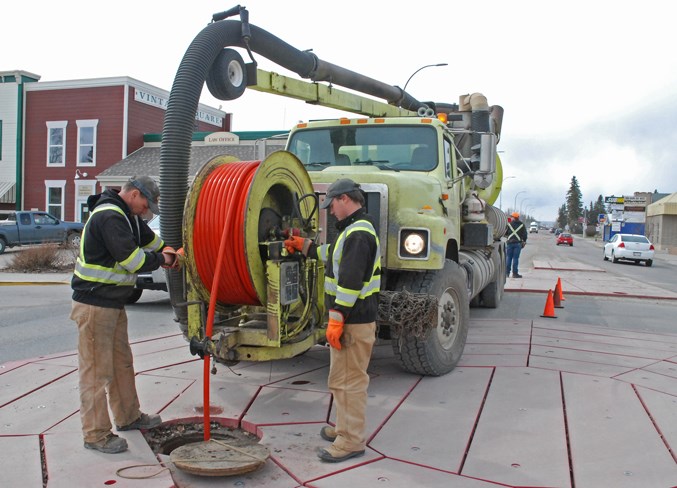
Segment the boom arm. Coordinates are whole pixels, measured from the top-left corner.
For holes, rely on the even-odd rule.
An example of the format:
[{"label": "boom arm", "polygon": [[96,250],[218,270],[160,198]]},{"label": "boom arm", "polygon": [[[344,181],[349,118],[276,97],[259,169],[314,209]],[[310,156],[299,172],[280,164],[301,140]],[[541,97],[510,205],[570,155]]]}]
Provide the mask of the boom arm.
[{"label": "boom arm", "polygon": [[257,91],[299,99],[311,104],[332,108],[372,117],[388,117],[411,116],[416,115],[416,112],[408,110],[355,94],[322,84],[293,79],[279,74],[257,69],[257,84],[247,87]]}]

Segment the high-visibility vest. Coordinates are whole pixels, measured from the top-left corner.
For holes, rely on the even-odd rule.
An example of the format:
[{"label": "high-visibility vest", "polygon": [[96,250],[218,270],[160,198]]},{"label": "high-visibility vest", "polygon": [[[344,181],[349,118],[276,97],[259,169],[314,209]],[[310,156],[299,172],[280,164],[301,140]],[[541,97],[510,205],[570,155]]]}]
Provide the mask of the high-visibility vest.
[{"label": "high-visibility vest", "polygon": [[[380,291],[381,280],[380,275],[381,264],[380,263],[380,245],[378,237],[372,224],[366,220],[358,220],[345,228],[339,235],[335,243],[331,258],[332,264],[333,276],[325,278],[324,290],[327,294],[335,297],[335,303],[347,307],[352,307],[358,299],[363,299],[371,295]],[[343,247],[348,236],[352,233],[357,231],[364,231],[374,236],[377,246],[376,253],[369,281],[363,282],[363,287],[359,290],[354,290],[339,286],[339,269],[343,253]],[[328,260],[329,245],[323,245],[318,248],[318,257],[325,262]]]},{"label": "high-visibility vest", "polygon": [[[126,286],[133,286],[136,282],[136,273],[145,261],[145,251],[138,246],[125,260],[116,263],[112,268],[100,265],[87,263],[85,257],[85,246],[87,227],[91,221],[91,218],[94,214],[105,211],[115,211],[124,216],[133,235],[133,229],[132,224],[124,211],[114,204],[102,204],[94,209],[91,214],[90,218],[83,229],[80,247],[80,252],[75,265],[74,274],[82,280],[99,283]],[[158,250],[162,242],[160,238],[156,236],[156,238],[143,248],[154,250]]]},{"label": "high-visibility vest", "polygon": [[508,228],[512,231],[510,235],[507,238],[508,242],[513,236],[517,238],[518,242],[522,242],[522,238],[518,235],[518,231],[525,226],[522,222],[520,225],[517,229],[514,229],[511,224],[512,223],[508,223]]}]

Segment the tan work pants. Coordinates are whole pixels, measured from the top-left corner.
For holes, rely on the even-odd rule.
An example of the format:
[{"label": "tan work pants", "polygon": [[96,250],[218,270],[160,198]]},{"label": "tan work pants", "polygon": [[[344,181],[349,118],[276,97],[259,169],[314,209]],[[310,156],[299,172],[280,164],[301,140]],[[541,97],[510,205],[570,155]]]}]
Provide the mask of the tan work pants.
[{"label": "tan work pants", "polygon": [[105,438],[110,432],[112,427],[108,410],[107,394],[116,424],[120,426],[127,425],[135,421],[140,415],[140,407],[135,384],[135,375],[133,367],[133,358],[128,338],[126,313],[124,309],[107,308],[88,305],[73,301],[71,319],[75,321],[78,327],[79,385],[81,406],[80,411],[84,442],[97,442]]},{"label": "tan work pants", "polygon": [[342,346],[341,351],[331,347],[330,356],[330,369],[328,379],[328,386],[333,396],[336,407],[336,429],[337,436],[333,445],[339,449],[350,451],[356,451],[365,450],[366,440],[365,436],[367,393],[369,378],[367,371],[375,339],[376,323],[372,322],[361,324],[345,324],[341,341]]}]

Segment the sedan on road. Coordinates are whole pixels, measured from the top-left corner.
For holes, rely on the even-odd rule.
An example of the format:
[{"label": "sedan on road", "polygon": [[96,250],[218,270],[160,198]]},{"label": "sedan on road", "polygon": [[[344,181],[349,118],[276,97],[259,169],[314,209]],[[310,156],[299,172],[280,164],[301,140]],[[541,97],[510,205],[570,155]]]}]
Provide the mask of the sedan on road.
[{"label": "sedan on road", "polygon": [[654,255],[654,247],[647,237],[642,235],[630,234],[615,234],[604,246],[603,260],[611,260],[614,264],[621,260],[626,260],[633,261],[637,264],[644,262],[646,266],[652,266]]},{"label": "sedan on road", "polygon": [[563,232],[556,236],[556,245],[564,244],[565,245],[573,246],[573,237],[570,233],[564,232]]}]

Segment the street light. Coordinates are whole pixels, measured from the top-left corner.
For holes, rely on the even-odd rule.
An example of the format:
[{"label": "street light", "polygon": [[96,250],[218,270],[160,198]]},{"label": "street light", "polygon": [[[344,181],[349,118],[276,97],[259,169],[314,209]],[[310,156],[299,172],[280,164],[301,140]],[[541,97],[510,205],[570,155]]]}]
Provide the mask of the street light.
[{"label": "street light", "polygon": [[519,192],[515,195],[514,200],[513,211],[517,211],[517,196],[521,194],[521,193],[525,193],[528,191],[524,190]]},{"label": "street light", "polygon": [[523,198],[520,202],[519,213],[521,217],[522,214],[522,205],[525,204],[523,203],[531,198],[527,197],[525,198]]},{"label": "street light", "polygon": [[501,190],[499,194],[499,209],[503,210],[502,209],[502,202],[503,186],[503,182],[508,179],[515,178],[517,177],[515,176],[507,176],[502,180],[501,185]]},{"label": "street light", "polygon": [[416,70],[409,78],[402,89],[404,91],[406,91],[406,88],[408,84],[415,75],[422,70],[429,67],[437,67],[446,66],[449,64],[447,63],[439,63],[437,64],[432,64],[423,66]]}]

